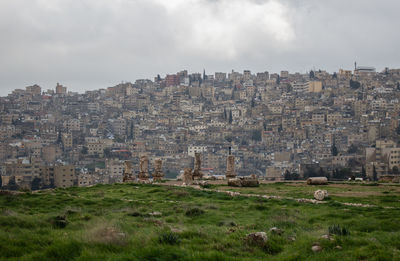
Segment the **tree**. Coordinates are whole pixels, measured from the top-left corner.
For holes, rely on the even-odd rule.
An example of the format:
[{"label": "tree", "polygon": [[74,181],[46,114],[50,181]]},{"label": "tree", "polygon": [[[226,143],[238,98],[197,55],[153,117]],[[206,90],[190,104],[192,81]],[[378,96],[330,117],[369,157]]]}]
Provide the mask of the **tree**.
[{"label": "tree", "polygon": [[364,166],[362,166],[361,175],[364,180],[366,177],[366,171]]},{"label": "tree", "polygon": [[378,181],[378,177],[375,165],[373,165],[373,179],[374,181]]},{"label": "tree", "polygon": [[133,140],[134,134],[134,126],[133,121],[131,121],[130,128],[130,130],[129,139]]},{"label": "tree", "polygon": [[230,111],[229,114],[229,121],[228,119],[229,124],[232,124],[233,120],[232,111]]},{"label": "tree", "polygon": [[311,70],[309,74],[310,79],[314,79],[315,78],[315,74],[313,70]]},{"label": "tree", "polygon": [[287,180],[291,180],[291,174],[289,170],[286,170],[284,174],[284,179]]},{"label": "tree", "polygon": [[16,184],[16,180],[15,176],[11,176],[9,180],[9,182],[7,186],[7,189],[12,190],[18,190],[19,186]]},{"label": "tree", "polygon": [[41,179],[37,177],[35,177],[32,181],[31,186],[31,188],[32,192],[34,190],[39,190],[40,188]]},{"label": "tree", "polygon": [[338,154],[338,150],[335,144],[333,144],[331,148],[332,157],[333,156],[337,156]]},{"label": "tree", "polygon": [[360,82],[356,81],[353,81],[351,78],[350,81],[350,87],[353,89],[357,89],[361,86]]},{"label": "tree", "polygon": [[288,170],[286,170],[284,174],[284,179],[287,180],[298,180],[300,178],[298,173],[292,173]]},{"label": "tree", "polygon": [[399,170],[400,169],[396,166],[395,166],[392,168],[393,174],[397,174],[396,175],[400,173]]}]

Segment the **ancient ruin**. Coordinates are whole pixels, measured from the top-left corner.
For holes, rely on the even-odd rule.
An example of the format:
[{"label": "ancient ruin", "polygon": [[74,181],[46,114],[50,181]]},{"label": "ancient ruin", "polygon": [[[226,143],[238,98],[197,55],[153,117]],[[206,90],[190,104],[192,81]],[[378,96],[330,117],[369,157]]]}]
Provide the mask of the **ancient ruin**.
[{"label": "ancient ruin", "polygon": [[149,179],[148,164],[148,160],[147,156],[141,156],[140,159],[140,171],[138,177],[141,180],[147,180]]},{"label": "ancient ruin", "polygon": [[259,185],[259,181],[257,176],[255,175],[251,175],[249,176],[245,176],[234,178],[228,179],[228,186],[239,187],[258,187]]},{"label": "ancient ruin", "polygon": [[184,174],[183,181],[184,179],[184,184],[189,185],[191,185],[193,181],[192,169],[190,168],[185,168],[184,170]]},{"label": "ancient ruin", "polygon": [[126,161],[125,160],[124,165],[123,182],[131,182],[135,180],[135,176],[133,174],[132,166],[132,162],[130,161]]},{"label": "ancient ruin", "polygon": [[236,177],[235,168],[235,158],[231,153],[231,147],[229,147],[229,154],[227,158],[226,176],[227,179],[235,178]]},{"label": "ancient ruin", "polygon": [[329,196],[329,195],[327,191],[328,190],[318,190],[314,192],[314,198],[317,200],[321,200],[319,201],[325,200],[323,199]]},{"label": "ancient ruin", "polygon": [[164,176],[164,174],[162,170],[162,160],[160,159],[156,159],[155,162],[155,166],[153,174],[152,172],[153,179],[154,181],[158,181],[162,180],[162,179]]},{"label": "ancient ruin", "polygon": [[312,177],[307,179],[307,184],[310,185],[328,185],[328,179],[325,177]]},{"label": "ancient ruin", "polygon": [[193,179],[201,179],[203,177],[203,173],[201,171],[201,154],[196,152],[195,154],[195,158],[193,174]]}]

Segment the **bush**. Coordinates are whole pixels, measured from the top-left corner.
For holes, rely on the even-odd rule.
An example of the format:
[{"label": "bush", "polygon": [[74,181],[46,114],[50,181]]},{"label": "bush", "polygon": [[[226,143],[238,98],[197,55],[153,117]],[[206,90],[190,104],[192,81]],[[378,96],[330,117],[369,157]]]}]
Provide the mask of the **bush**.
[{"label": "bush", "polygon": [[204,210],[201,209],[196,207],[197,208],[193,208],[186,211],[185,215],[191,217],[199,216],[205,213]]},{"label": "bush", "polygon": [[179,244],[181,240],[180,239],[179,235],[175,233],[171,232],[163,232],[159,237],[159,243],[164,244],[175,245]]},{"label": "bush", "polygon": [[50,223],[52,224],[54,228],[65,228],[67,226],[68,222],[65,215],[63,216],[57,216],[50,219]]},{"label": "bush", "polygon": [[331,227],[330,225],[328,229],[329,233],[329,234],[333,234],[341,236],[346,236],[350,234],[349,230],[345,227],[342,227],[341,229],[340,225],[332,225]]}]

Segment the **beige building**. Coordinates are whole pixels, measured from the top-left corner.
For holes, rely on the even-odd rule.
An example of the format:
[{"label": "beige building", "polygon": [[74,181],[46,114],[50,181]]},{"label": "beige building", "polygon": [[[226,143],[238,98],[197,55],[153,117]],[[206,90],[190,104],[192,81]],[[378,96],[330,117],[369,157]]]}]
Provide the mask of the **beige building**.
[{"label": "beige building", "polygon": [[314,93],[318,93],[322,91],[322,82],[320,81],[312,81],[308,83],[308,91]]},{"label": "beige building", "polygon": [[75,185],[77,185],[77,178],[75,172],[75,167],[72,165],[67,165],[63,166],[55,166],[54,169],[54,183],[55,187],[65,188],[67,187],[71,187]]}]

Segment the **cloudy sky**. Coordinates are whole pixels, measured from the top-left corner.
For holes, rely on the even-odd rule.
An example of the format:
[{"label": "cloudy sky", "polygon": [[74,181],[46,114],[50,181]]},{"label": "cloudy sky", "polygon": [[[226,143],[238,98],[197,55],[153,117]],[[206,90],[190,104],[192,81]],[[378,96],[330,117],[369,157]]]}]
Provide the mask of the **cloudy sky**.
[{"label": "cloudy sky", "polygon": [[254,72],[263,71],[278,72],[282,70],[305,72],[311,69],[323,69],[332,72],[341,68],[352,69],[355,60],[360,65],[375,66],[379,71],[385,67],[400,68],[400,30],[400,1],[395,0],[237,0],[41,0],[0,0],[0,95],[5,95],[15,88],[20,88],[37,83],[44,89],[54,88],[57,81],[64,84],[71,90],[82,92],[89,89],[105,88],[123,81],[134,81],[140,78],[152,79],[158,73],[163,76],[184,69],[194,72],[202,72],[204,67],[207,73],[248,69]]}]

